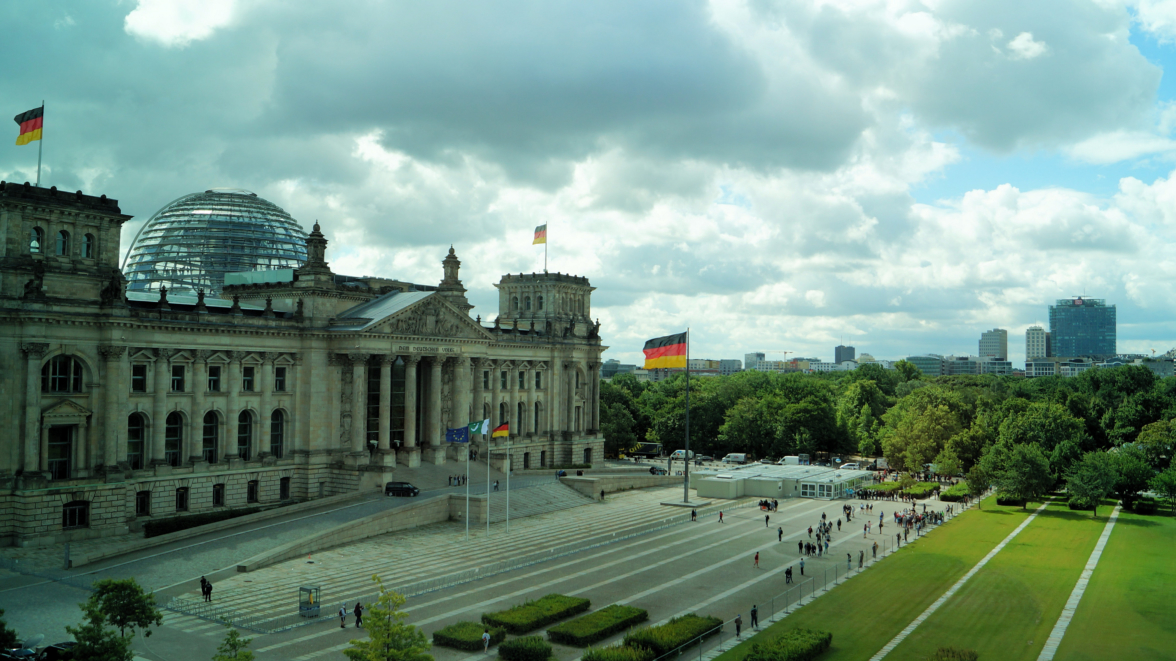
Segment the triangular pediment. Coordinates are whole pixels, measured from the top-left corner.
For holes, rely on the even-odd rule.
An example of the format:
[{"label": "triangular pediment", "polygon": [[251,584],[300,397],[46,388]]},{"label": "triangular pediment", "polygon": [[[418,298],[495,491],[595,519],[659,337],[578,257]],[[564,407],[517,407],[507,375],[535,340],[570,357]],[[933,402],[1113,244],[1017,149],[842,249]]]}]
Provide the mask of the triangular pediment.
[{"label": "triangular pediment", "polygon": [[64,400],[43,411],[43,417],[48,420],[75,420],[79,418],[83,420],[90,415],[90,411],[78,404],[70,400]]},{"label": "triangular pediment", "polygon": [[426,298],[392,314],[383,320],[377,320],[373,326],[372,331],[404,336],[461,339],[492,339],[491,334],[467,315],[459,311],[440,296],[434,295]]}]

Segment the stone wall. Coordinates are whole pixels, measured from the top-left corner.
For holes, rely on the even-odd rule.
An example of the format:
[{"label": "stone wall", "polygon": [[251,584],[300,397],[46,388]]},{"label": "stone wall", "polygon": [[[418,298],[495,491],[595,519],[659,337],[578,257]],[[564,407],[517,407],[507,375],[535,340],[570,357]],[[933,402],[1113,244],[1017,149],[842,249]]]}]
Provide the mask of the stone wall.
[{"label": "stone wall", "polygon": [[683,476],[656,476],[647,474],[645,475],[610,475],[594,477],[564,477],[560,479],[562,483],[595,500],[599,500],[602,489],[606,494],[635,489],[672,486],[683,482]]}]

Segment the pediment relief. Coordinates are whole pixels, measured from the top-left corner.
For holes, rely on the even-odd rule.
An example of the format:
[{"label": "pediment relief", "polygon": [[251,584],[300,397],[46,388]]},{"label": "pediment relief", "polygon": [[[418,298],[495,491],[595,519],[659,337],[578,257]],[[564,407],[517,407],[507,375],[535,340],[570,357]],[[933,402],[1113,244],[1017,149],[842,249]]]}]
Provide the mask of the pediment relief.
[{"label": "pediment relief", "polygon": [[379,322],[373,330],[398,335],[463,339],[490,339],[490,335],[468,316],[459,312],[438,296],[431,296],[411,306],[388,317],[385,321]]},{"label": "pediment relief", "polygon": [[68,400],[64,400],[43,411],[43,418],[47,421],[57,421],[84,422],[85,418],[90,415],[90,411],[75,402]]}]

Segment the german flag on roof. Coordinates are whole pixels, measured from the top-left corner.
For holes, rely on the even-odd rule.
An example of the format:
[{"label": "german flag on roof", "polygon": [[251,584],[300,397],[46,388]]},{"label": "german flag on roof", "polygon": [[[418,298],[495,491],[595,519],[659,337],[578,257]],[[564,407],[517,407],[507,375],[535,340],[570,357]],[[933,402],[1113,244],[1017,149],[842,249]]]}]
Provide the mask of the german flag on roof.
[{"label": "german flag on roof", "polygon": [[646,342],[643,350],[645,357],[644,369],[683,368],[687,367],[687,333],[682,333],[651,339]]},{"label": "german flag on roof", "polygon": [[15,116],[14,121],[20,126],[20,132],[15,144],[19,146],[42,139],[43,112],[44,108],[40,107],[25,112]]}]

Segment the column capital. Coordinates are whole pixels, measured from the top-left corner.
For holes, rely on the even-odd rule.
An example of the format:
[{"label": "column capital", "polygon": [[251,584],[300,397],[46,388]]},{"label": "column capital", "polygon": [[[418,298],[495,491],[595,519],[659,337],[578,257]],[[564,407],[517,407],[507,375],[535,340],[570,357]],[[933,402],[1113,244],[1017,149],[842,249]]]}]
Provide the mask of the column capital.
[{"label": "column capital", "polygon": [[211,350],[196,350],[194,353],[197,362],[206,362],[215,352]]},{"label": "column capital", "polygon": [[406,366],[415,368],[419,364],[421,360],[421,355],[417,354],[410,354],[405,357],[405,362]]},{"label": "column capital", "polygon": [[166,361],[170,359],[174,355],[177,353],[177,349],[167,348],[156,348],[153,352],[156,357]]},{"label": "column capital", "polygon": [[21,347],[21,351],[26,354],[29,358],[42,358],[48,351],[49,347],[49,343],[22,343]]},{"label": "column capital", "polygon": [[229,351],[228,354],[230,362],[241,362],[246,356],[248,352],[240,351]]},{"label": "column capital", "polygon": [[389,365],[395,360],[395,356],[387,354],[373,354],[372,361],[381,367]]},{"label": "column capital", "polygon": [[256,352],[256,354],[260,359],[264,363],[272,363],[278,358],[279,354],[275,352]]},{"label": "column capital", "polygon": [[366,363],[371,354],[363,352],[351,352],[346,355],[352,364],[361,364]]},{"label": "column capital", "polygon": [[126,351],[126,346],[103,345],[98,347],[99,354],[106,360],[118,360]]},{"label": "column capital", "polygon": [[295,366],[302,366],[304,358],[302,353],[294,353],[290,354],[292,361]]}]

